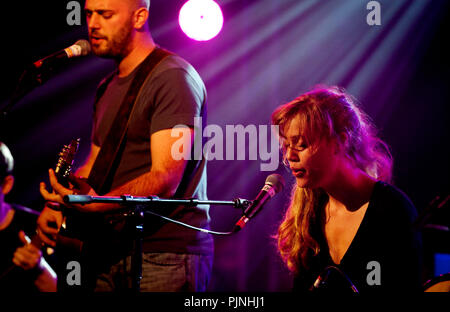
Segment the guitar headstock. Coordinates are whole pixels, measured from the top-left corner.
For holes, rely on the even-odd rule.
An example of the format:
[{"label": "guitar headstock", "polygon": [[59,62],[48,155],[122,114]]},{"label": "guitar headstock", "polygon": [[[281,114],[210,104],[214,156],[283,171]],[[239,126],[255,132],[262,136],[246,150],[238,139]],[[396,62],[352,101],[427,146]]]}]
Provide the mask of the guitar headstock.
[{"label": "guitar headstock", "polygon": [[71,172],[76,152],[77,152],[79,147],[80,139],[72,139],[69,145],[65,145],[59,154],[59,156],[55,170],[56,177],[60,183],[66,186],[68,185],[68,178]]}]

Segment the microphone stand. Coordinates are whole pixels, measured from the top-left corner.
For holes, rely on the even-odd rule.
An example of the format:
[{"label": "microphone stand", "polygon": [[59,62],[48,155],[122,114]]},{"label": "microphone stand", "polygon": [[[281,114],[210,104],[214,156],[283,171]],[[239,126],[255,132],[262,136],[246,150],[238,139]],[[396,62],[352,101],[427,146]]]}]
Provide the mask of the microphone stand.
[{"label": "microphone stand", "polygon": [[0,118],[5,118],[15,104],[19,102],[23,97],[37,87],[41,85],[45,82],[45,78],[42,74],[37,72],[35,66],[30,66],[25,69],[21,75],[13,92],[9,100],[7,105],[0,111]]},{"label": "microphone stand", "polygon": [[8,129],[7,118],[14,105],[16,105],[20,100],[37,87],[43,84],[47,78],[41,74],[37,72],[33,66],[29,66],[28,68],[24,70],[20,77],[16,86],[12,94],[4,107],[0,107],[0,141],[5,139],[1,137],[7,133],[8,133]]},{"label": "microphone stand", "polygon": [[43,85],[47,81],[49,80],[53,71],[59,68],[62,65],[57,62],[56,62],[46,64],[45,67],[41,68],[34,63],[26,66],[20,77],[12,94],[9,99],[8,103],[0,111],[0,121],[4,121],[14,105],[18,103],[25,96],[36,88]]},{"label": "microphone stand", "polygon": [[131,218],[133,222],[135,231],[134,240],[134,245],[131,263],[131,273],[133,277],[133,282],[132,289],[136,292],[140,292],[140,283],[142,279],[142,264],[144,224],[144,214],[147,210],[151,210],[151,206],[160,204],[191,207],[195,207],[199,205],[220,205],[231,206],[245,210],[252,201],[238,198],[230,201],[189,199],[163,199],[156,196],[147,196],[149,197],[127,195],[117,196],[100,196],[78,195],[67,195],[63,197],[65,203],[79,204],[100,203],[113,203],[120,204],[124,206],[133,206],[133,209],[126,216]]},{"label": "microphone stand", "polygon": [[449,231],[448,227],[442,225],[432,224],[428,224],[429,219],[432,217],[446,205],[450,202],[450,195],[447,195],[443,200],[441,196],[436,196],[421,213],[417,217],[413,224],[413,227],[417,232],[426,228],[433,228],[445,231]]}]

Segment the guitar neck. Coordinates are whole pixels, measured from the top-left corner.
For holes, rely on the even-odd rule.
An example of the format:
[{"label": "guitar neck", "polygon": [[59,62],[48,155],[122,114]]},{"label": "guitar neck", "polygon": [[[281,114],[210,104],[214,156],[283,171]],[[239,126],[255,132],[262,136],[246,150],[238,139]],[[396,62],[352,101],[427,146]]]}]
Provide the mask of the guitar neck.
[{"label": "guitar neck", "polygon": [[31,239],[30,245],[31,244],[36,247],[40,249],[44,244],[42,240],[41,239],[38,234],[34,234],[32,238]]}]

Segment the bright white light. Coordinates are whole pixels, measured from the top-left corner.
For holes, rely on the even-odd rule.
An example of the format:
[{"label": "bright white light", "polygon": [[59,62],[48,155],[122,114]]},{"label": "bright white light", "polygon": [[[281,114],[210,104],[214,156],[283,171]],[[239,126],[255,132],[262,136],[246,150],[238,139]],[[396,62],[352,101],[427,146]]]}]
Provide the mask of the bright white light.
[{"label": "bright white light", "polygon": [[189,0],[181,7],[179,15],[179,24],[184,33],[190,38],[199,41],[206,41],[213,38],[221,31],[223,24],[223,17],[222,12],[218,4],[212,0]]}]

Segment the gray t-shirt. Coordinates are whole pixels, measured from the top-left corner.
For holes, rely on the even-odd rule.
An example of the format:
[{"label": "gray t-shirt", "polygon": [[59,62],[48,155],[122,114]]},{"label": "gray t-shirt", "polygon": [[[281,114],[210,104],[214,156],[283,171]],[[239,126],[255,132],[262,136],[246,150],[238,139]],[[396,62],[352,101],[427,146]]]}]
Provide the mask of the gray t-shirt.
[{"label": "gray t-shirt", "polygon": [[[127,134],[125,147],[121,156],[120,161],[114,176],[111,190],[151,170],[151,159],[150,138],[152,134],[164,129],[170,129],[177,125],[194,126],[194,117],[202,117],[202,128],[206,122],[206,89],[200,76],[190,64],[178,56],[172,55],[165,58],[154,70],[150,78],[144,84],[142,93],[135,104],[135,110],[131,117],[130,124]],[[163,220],[154,216],[146,216],[144,227],[146,235],[144,241],[144,252],[168,252],[206,254],[211,254],[213,249],[212,238],[207,234],[183,227]],[[139,67],[138,67],[129,76],[120,78],[115,73],[95,107],[92,140],[94,144],[101,147],[111,127],[118,110]],[[192,158],[188,162],[180,184],[175,194],[174,198],[190,198],[207,199],[206,184],[206,159],[196,160]],[[155,207],[156,212],[163,214],[197,227],[208,227],[209,221],[208,206],[200,207]],[[155,194],[136,194],[140,196],[147,196]]]}]

